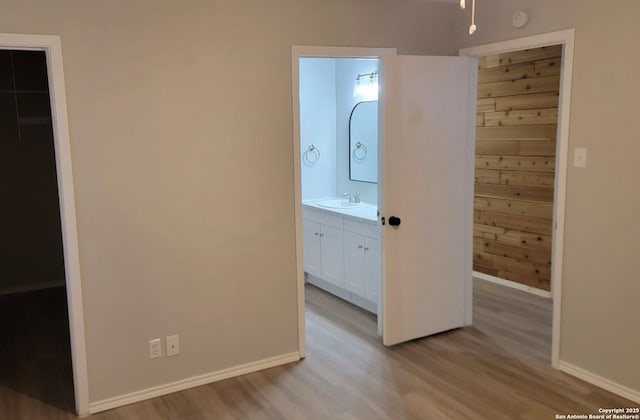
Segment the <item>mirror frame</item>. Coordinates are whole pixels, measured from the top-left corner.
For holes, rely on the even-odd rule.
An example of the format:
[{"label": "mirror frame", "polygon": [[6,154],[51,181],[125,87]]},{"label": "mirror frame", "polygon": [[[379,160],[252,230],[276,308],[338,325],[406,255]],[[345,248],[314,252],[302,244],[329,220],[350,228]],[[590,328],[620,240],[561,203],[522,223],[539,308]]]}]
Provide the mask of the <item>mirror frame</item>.
[{"label": "mirror frame", "polygon": [[[349,169],[348,167],[349,175],[349,180],[353,182],[361,182],[373,184],[378,184],[378,181],[369,181],[354,179],[352,177],[351,166],[352,162],[351,149],[351,144],[352,132],[351,128],[352,124],[351,124],[354,112],[359,105],[366,103],[378,102],[378,100],[368,100],[366,101],[361,101],[355,104],[351,111],[349,118],[349,122],[348,144],[347,143],[348,151],[348,155],[347,153],[349,164]],[[377,155],[375,159],[378,159]]]}]

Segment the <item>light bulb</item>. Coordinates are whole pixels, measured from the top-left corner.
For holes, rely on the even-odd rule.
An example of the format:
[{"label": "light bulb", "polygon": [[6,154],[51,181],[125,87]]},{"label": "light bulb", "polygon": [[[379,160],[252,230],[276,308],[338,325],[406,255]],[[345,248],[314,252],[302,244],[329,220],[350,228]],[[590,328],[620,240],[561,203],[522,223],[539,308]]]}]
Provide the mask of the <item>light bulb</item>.
[{"label": "light bulb", "polygon": [[460,0],[460,7],[461,9],[465,9],[466,8],[466,4],[465,0]]},{"label": "light bulb", "polygon": [[475,14],[476,4],[476,0],[472,0],[472,15],[471,24],[469,28],[469,35],[471,35],[475,33],[477,28],[475,24]]}]

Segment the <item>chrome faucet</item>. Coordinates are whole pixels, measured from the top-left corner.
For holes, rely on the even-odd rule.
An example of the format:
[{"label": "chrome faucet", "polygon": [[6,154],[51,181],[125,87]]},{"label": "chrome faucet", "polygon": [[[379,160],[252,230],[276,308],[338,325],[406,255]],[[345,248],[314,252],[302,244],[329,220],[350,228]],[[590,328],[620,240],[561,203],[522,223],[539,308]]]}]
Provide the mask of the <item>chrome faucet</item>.
[{"label": "chrome faucet", "polygon": [[351,193],[347,192],[342,195],[346,198],[348,198],[350,203],[360,203],[360,198],[358,194],[356,193]]}]

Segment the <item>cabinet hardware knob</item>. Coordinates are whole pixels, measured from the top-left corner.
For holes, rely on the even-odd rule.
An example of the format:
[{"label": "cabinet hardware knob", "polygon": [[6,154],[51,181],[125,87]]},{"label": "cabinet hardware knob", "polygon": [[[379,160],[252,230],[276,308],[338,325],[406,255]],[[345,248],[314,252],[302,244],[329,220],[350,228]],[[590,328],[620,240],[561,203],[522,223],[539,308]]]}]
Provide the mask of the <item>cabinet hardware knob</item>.
[{"label": "cabinet hardware knob", "polygon": [[363,249],[366,251],[367,251],[370,249],[367,247]]},{"label": "cabinet hardware knob", "polygon": [[314,235],[317,236],[320,234],[317,232],[315,232]]},{"label": "cabinet hardware knob", "polygon": [[363,245],[359,245],[358,248],[358,249],[362,249],[363,247]]},{"label": "cabinet hardware knob", "polygon": [[325,235],[322,233],[320,233],[320,236],[322,237]]}]

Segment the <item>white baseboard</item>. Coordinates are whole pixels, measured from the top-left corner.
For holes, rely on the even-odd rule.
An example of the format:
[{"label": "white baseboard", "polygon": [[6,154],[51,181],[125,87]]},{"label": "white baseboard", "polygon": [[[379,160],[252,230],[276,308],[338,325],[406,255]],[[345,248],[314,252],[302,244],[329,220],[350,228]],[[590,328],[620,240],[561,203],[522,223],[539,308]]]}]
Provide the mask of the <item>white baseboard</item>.
[{"label": "white baseboard", "polygon": [[515,289],[527,292],[535,295],[547,298],[551,298],[551,292],[529,286],[525,285],[512,281],[500,278],[483,273],[475,271],[473,271],[473,277],[482,280],[487,281],[498,284]]},{"label": "white baseboard", "polygon": [[99,401],[90,403],[89,408],[91,414],[138,402],[152,398],[211,383],[230,378],[290,363],[300,360],[299,352],[294,352],[237,366],[206,374],[197,376],[150,388]]},{"label": "white baseboard", "polygon": [[632,389],[595,374],[566,362],[560,361],[558,365],[558,369],[568,374],[576,377],[599,387],[606,390],[640,404],[640,391]]},{"label": "white baseboard", "polygon": [[307,275],[306,280],[309,283],[350,303],[376,315],[378,314],[378,304],[363,297],[357,295],[345,289],[335,285],[315,276],[305,273]]}]

